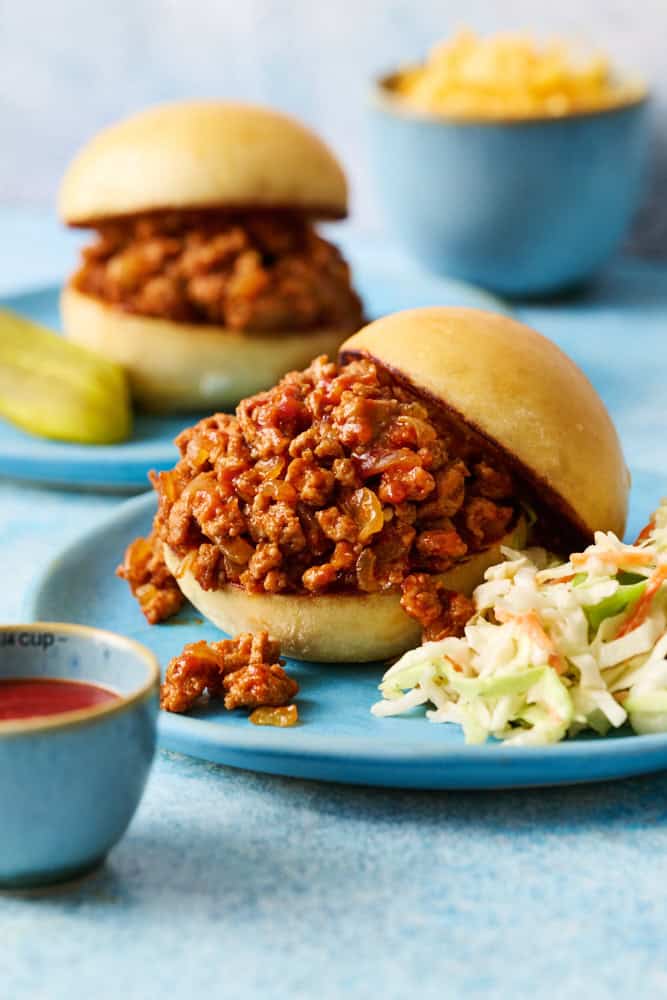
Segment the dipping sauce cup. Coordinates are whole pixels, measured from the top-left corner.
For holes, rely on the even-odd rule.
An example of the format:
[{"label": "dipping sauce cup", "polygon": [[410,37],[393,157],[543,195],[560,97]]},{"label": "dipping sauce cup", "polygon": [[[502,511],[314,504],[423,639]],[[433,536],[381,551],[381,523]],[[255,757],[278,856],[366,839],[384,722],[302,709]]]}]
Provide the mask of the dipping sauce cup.
[{"label": "dipping sauce cup", "polygon": [[[78,876],[100,864],[127,827],[141,798],[155,750],[160,667],[152,653],[134,641],[106,631],[71,624],[37,623],[28,625],[0,626],[0,710],[2,706],[3,682],[25,680],[25,704],[21,710],[22,684],[6,684],[5,717],[0,719],[0,888],[40,886]],[[46,687],[41,681],[54,684],[50,708],[77,705],[73,709],[52,714],[24,715],[40,707],[35,699],[43,700]],[[71,683],[57,682],[83,682],[80,694]]]}]

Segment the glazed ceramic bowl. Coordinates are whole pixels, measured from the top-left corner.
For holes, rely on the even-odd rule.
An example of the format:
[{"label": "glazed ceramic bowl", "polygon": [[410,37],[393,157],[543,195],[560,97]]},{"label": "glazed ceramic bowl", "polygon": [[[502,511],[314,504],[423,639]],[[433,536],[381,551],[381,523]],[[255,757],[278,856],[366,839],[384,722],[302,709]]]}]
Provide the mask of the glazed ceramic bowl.
[{"label": "glazed ceramic bowl", "polygon": [[371,104],[371,146],[378,189],[388,222],[408,250],[430,270],[481,284],[489,290],[512,296],[548,294],[586,281],[602,266],[622,241],[641,197],[649,133],[649,103],[646,97],[613,109],[558,118],[518,121],[486,121],[458,120],[416,112],[392,94],[392,76],[382,78],[374,87]]},{"label": "glazed ceramic bowl", "polygon": [[33,677],[80,680],[112,688],[121,697],[99,706],[50,716],[0,722],[0,887],[23,887],[49,884],[79,875],[99,864],[125,831],[140,800],[155,751],[159,680],[159,667],[154,655],[138,643],[106,631],[68,624],[35,623],[30,625],[0,626],[0,679]]}]

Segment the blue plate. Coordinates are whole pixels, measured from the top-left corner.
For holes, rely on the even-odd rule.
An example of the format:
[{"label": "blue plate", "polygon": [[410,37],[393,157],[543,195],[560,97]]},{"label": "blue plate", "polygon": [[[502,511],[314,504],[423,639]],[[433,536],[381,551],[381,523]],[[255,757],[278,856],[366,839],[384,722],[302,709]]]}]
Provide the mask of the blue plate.
[{"label": "blue plate", "polygon": [[[124,491],[143,490],[147,484],[147,474],[150,469],[165,469],[173,466],[178,454],[172,440],[189,421],[187,416],[166,417],[136,414],[131,440],[121,444],[100,446],[80,445],[51,441],[28,434],[0,419],[0,469],[3,476],[53,485]],[[49,287],[44,289],[4,298],[0,304],[49,327],[59,330],[59,287]]]},{"label": "blue plate", "polygon": [[[427,724],[418,710],[413,716],[379,720],[370,715],[369,708],[378,697],[377,686],[382,673],[382,666],[288,664],[302,688],[298,699],[301,724],[288,730],[252,726],[243,713],[228,713],[211,704],[184,716],[161,713],[158,738],[162,747],[224,764],[276,774],[356,784],[437,789],[535,786],[620,778],[667,767],[667,734],[643,736],[620,734],[612,738],[583,738],[546,748],[511,748],[498,745],[466,746],[457,727]],[[151,493],[128,501],[55,560],[36,583],[26,609],[29,619],[77,622],[121,632],[144,643],[156,653],[163,666],[188,642],[220,636],[188,606],[173,621],[151,627],[146,624],[126,584],[113,576],[128,541],[149,530],[156,502]],[[644,478],[639,502],[645,511],[656,499],[657,480]],[[640,524],[640,516],[632,516],[631,532]]]},{"label": "blue plate", "polygon": [[[105,446],[84,446],[53,442],[29,435],[0,420],[0,473],[5,476],[49,484],[126,491],[145,489],[147,485],[147,472],[171,467],[177,459],[173,439],[183,427],[192,424],[198,415],[169,417],[138,414],[136,418],[132,440],[119,445]],[[374,240],[356,237],[344,245],[344,251],[351,265],[369,317],[373,318],[395,310],[433,304],[473,306],[507,312],[507,307],[489,294],[463,283],[435,278],[422,274],[398,255]],[[58,287],[49,288],[2,299],[1,304],[47,326],[59,329]]]}]

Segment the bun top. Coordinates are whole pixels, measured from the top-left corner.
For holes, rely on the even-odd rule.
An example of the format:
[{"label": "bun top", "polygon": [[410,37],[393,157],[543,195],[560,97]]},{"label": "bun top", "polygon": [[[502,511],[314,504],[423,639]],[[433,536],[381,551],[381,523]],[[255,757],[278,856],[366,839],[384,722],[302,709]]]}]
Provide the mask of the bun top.
[{"label": "bun top", "polygon": [[625,527],[630,479],[616,431],[604,404],[582,371],[552,342],[525,325],[504,316],[476,309],[433,307],[400,312],[373,322],[343,343],[339,352],[343,361],[360,354],[370,357],[421,393],[432,398],[499,449],[542,499],[572,530],[571,534],[588,537],[596,530],[610,530],[622,537]]},{"label": "bun top", "polygon": [[344,172],[331,151],[315,134],[290,117],[266,108],[233,102],[201,101],[167,104],[151,108],[102,130],[80,151],[64,175],[59,196],[59,214],[70,225],[83,226],[114,217],[166,209],[251,208],[289,208],[314,216],[334,218],[347,215],[347,187]]}]

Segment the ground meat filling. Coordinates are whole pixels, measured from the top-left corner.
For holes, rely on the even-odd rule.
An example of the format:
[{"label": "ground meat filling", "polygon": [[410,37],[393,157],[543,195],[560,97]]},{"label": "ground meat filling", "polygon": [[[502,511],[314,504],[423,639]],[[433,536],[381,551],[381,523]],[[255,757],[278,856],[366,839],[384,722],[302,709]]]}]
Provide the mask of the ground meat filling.
[{"label": "ground meat filling", "polygon": [[351,286],[349,268],[337,248],[319,236],[305,219],[286,213],[225,214],[210,212],[165,212],[108,222],[99,226],[97,240],[83,251],[82,265],[72,280],[76,289],[131,313],[185,322],[222,325],[230,329],[263,332],[292,332],[323,328],[355,331],[362,323],[361,302]]},{"label": "ground meat filling", "polygon": [[506,534],[517,513],[513,476],[481,450],[475,437],[432,413],[426,405],[369,360],[356,360],[340,368],[321,356],[306,371],[289,373],[275,388],[243,401],[233,415],[215,414],[183,432],[176,441],[182,457],[174,469],[152,477],[160,501],[154,524],[155,539],[177,552],[204,590],[214,590],[232,581],[252,592],[284,593],[375,592],[403,589],[403,606],[433,635],[461,631],[470,603],[448,595],[441,584],[431,588],[429,579],[452,568],[457,562],[492,545]]},{"label": "ground meat filling", "polygon": [[437,641],[450,636],[462,636],[466,624],[475,612],[474,602],[464,595],[448,589],[438,578],[425,573],[415,573],[405,578],[402,588],[401,606],[412,617],[421,623],[423,628],[423,641]]},{"label": "ground meat filling", "polygon": [[147,538],[137,538],[127,548],[123,563],[116,570],[116,574],[127,581],[149,624],[155,624],[176,614],[182,605],[184,599],[176,581],[167,568],[162,557],[162,547],[152,535]]},{"label": "ground meat filling", "polygon": [[286,706],[299,690],[298,683],[288,676],[283,668],[278,644],[270,639],[266,631],[254,634],[242,633],[237,638],[210,643],[202,641],[186,645],[181,653],[169,663],[161,693],[161,708],[178,713],[187,712],[206,691],[211,699],[223,699],[225,709],[273,707]]}]

